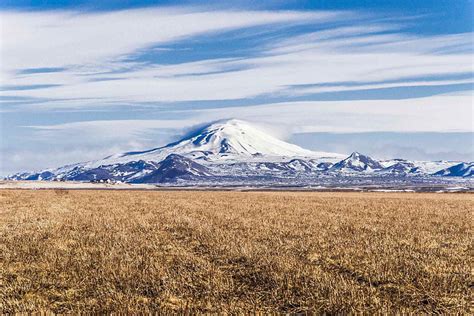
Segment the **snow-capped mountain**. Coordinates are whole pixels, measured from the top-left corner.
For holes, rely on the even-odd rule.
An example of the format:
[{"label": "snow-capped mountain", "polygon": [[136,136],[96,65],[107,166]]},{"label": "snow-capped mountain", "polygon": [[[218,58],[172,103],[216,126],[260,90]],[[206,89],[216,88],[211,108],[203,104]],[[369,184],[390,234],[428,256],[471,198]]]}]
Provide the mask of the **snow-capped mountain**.
[{"label": "snow-capped mountain", "polygon": [[439,176],[461,177],[472,177],[474,174],[474,163],[470,162],[472,163],[461,163],[434,173],[434,175]]},{"label": "snow-capped mountain", "polygon": [[333,171],[352,172],[369,172],[377,170],[380,170],[384,168],[382,164],[368,156],[355,152],[348,157],[333,165],[329,170]]},{"label": "snow-capped mountain", "polygon": [[285,185],[317,184],[323,181],[345,178],[347,183],[357,178],[375,178],[374,182],[387,181],[404,177],[421,179],[433,174],[450,177],[460,175],[466,177],[472,177],[472,164],[460,164],[449,162],[421,162],[399,159],[380,161],[356,152],[347,157],[341,154],[312,151],[281,140],[246,122],[238,120],[228,120],[211,124],[178,141],[165,146],[145,151],[124,153],[110,156],[100,160],[79,163],[33,173],[20,173],[7,178],[15,180],[39,180],[96,181],[118,181],[132,183],[191,183],[252,184]]},{"label": "snow-capped mountain", "polygon": [[345,156],[336,153],[318,152],[311,151],[279,139],[251,124],[240,120],[232,119],[213,123],[198,130],[181,140],[161,147],[145,151],[124,153],[107,157],[101,160],[87,163],[89,167],[140,160],[149,161],[160,161],[170,154],[177,154],[201,162],[230,161],[238,162],[245,161],[278,161],[290,159],[297,157],[318,159],[325,158],[332,160],[339,160]]}]

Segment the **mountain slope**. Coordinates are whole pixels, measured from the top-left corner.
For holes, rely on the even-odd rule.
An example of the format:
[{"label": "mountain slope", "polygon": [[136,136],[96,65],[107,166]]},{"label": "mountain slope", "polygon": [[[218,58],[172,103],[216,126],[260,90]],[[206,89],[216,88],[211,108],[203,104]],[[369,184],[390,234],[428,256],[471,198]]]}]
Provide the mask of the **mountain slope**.
[{"label": "mountain slope", "polygon": [[445,169],[443,169],[435,173],[433,174],[437,176],[456,177],[470,177],[474,176],[474,163],[462,163],[455,165]]},{"label": "mountain slope", "polygon": [[396,175],[400,175],[419,174],[421,171],[415,165],[413,162],[406,161],[402,160],[400,160],[395,163],[379,171],[379,173]]}]

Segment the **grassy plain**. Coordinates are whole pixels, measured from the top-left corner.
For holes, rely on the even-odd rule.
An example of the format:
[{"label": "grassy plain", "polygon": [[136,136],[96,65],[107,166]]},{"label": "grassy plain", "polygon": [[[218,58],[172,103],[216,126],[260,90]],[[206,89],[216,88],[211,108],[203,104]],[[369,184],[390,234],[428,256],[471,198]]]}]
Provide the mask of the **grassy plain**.
[{"label": "grassy plain", "polygon": [[473,194],[357,193],[268,192],[126,191],[4,190],[0,192],[0,313],[43,311],[48,312],[126,312],[131,313],[157,311],[220,312],[299,312],[330,313],[367,312],[391,313],[395,312],[465,314],[472,312],[471,292],[473,284],[472,263],[472,212],[474,204]]}]

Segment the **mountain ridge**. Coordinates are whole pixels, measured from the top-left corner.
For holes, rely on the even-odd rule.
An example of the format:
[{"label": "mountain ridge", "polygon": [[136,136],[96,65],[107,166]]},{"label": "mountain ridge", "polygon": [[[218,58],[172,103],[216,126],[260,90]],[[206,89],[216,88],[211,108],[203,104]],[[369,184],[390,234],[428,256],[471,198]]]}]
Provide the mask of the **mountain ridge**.
[{"label": "mountain ridge", "polygon": [[[211,123],[177,141],[164,146],[142,151],[127,152],[109,156],[99,160],[67,165],[56,169],[49,169],[34,173],[19,173],[6,178],[20,180],[40,180],[115,181],[135,183],[161,183],[181,181],[219,181],[230,184],[236,179],[244,183],[248,180],[271,183],[287,181],[313,183],[336,176],[349,178],[360,177],[374,177],[386,180],[391,178],[408,177],[449,176],[472,177],[472,168],[463,173],[451,172],[449,168],[455,168],[456,162],[418,162],[399,159],[380,161],[355,151],[347,157],[341,154],[312,151],[281,140],[244,121],[232,119]],[[461,165],[465,168],[470,165]]]}]

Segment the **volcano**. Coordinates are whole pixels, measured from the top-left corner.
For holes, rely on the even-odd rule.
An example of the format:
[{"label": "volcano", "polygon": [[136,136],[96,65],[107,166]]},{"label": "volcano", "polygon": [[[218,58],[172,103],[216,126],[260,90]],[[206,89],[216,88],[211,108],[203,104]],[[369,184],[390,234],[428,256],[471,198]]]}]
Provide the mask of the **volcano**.
[{"label": "volcano", "polygon": [[317,152],[305,149],[277,138],[250,123],[241,120],[231,119],[210,124],[203,128],[197,130],[188,136],[178,141],[165,146],[149,150],[137,152],[129,152],[117,155],[110,156],[100,161],[93,162],[94,164],[121,163],[138,160],[151,161],[160,161],[170,154],[177,154],[192,159],[214,162],[223,161],[248,161],[258,158],[266,160],[284,160],[285,158],[292,159],[296,157],[317,159],[322,157],[335,158],[342,158],[345,156],[335,153],[321,152]]}]

